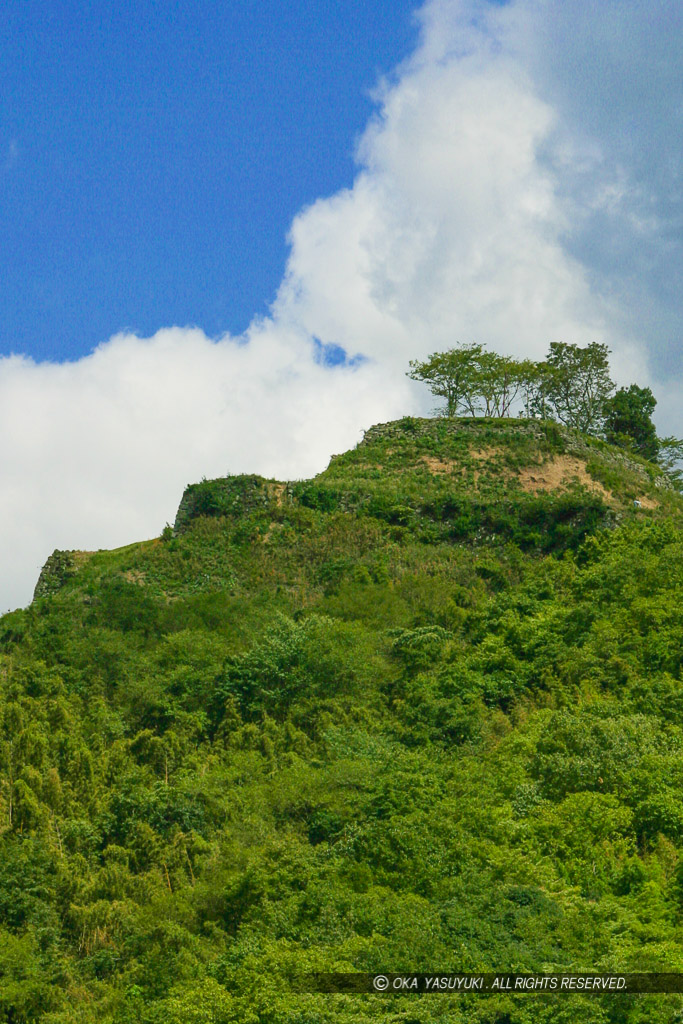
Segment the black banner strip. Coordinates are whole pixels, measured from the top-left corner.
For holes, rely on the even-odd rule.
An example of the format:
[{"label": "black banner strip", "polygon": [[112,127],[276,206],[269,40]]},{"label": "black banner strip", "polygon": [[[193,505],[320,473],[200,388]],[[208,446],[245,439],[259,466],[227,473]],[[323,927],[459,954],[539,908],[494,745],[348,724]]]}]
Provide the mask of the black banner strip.
[{"label": "black banner strip", "polygon": [[378,974],[356,973],[319,973],[311,975],[301,981],[300,991],[330,993],[368,993],[405,995],[421,993],[516,994],[547,992],[560,994],[577,993],[618,994],[683,993],[683,973],[552,973],[545,974],[436,972],[427,974],[417,973],[396,973]]}]

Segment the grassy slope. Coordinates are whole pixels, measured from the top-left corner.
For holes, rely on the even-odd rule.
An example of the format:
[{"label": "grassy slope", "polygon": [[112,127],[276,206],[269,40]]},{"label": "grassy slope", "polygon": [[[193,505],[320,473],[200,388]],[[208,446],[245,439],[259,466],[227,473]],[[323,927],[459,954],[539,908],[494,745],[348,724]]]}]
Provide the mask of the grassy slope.
[{"label": "grassy slope", "polygon": [[0,619],[0,1010],[7,1020],[65,1022],[402,1021],[421,1019],[452,1021],[670,1021],[679,997],[429,997],[429,1004],[378,997],[293,995],[287,986],[306,970],[575,970],[683,970],[681,748],[683,738],[681,498],[661,486],[654,469],[546,424],[406,420],[374,430],[313,481],[285,486],[251,477],[203,483],[186,491],[179,535],[107,552],[58,558],[35,605]]}]

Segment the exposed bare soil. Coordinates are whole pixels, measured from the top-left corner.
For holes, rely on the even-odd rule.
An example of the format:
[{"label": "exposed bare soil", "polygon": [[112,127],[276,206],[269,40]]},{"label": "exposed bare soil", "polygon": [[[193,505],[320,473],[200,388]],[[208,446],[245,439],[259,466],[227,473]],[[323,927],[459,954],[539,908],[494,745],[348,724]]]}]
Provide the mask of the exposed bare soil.
[{"label": "exposed bare soil", "polygon": [[[539,464],[525,467],[517,472],[501,467],[500,473],[509,479],[517,477],[523,490],[529,493],[537,493],[564,489],[573,482],[577,482],[593,493],[598,494],[610,504],[618,504],[617,499],[604,485],[590,476],[583,461],[575,456],[565,455],[558,455]],[[466,468],[459,459],[446,459],[424,455],[419,461],[433,473],[438,474],[462,473]],[[501,453],[501,449],[494,447],[481,448],[469,451],[470,457],[481,462],[488,462]],[[638,499],[643,509],[653,509],[658,507],[658,502],[649,496],[642,495]],[[474,481],[476,486],[481,471],[474,470]]]},{"label": "exposed bare soil", "polygon": [[522,468],[519,473],[519,480],[522,487],[525,491],[534,493],[556,489],[560,489],[577,480],[581,484],[594,493],[598,494],[610,502],[614,502],[614,495],[599,482],[595,480],[588,474],[585,464],[579,459],[573,456],[565,455],[559,455],[539,465]]},{"label": "exposed bare soil", "polygon": [[[431,472],[444,474],[464,471],[465,467],[461,459],[446,459],[425,455],[420,457],[419,461],[430,469]],[[491,446],[475,449],[471,449],[468,453],[469,457],[481,462],[489,461],[496,456],[500,454],[502,449]],[[475,471],[475,476],[479,475]]]}]

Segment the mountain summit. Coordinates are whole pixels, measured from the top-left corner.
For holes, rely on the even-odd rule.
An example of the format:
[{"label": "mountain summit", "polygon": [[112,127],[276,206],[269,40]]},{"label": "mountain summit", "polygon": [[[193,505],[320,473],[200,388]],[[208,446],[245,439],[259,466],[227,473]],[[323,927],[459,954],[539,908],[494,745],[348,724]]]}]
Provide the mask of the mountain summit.
[{"label": "mountain summit", "polygon": [[[513,540],[524,550],[556,551],[575,544],[599,525],[617,524],[634,512],[680,511],[680,501],[665,473],[650,462],[556,424],[533,420],[421,419],[407,418],[371,427],[357,448],[332,458],[328,468],[309,482],[283,483],[252,475],[228,476],[187,486],[173,523],[175,536],[184,536],[198,519],[220,519],[251,524],[259,538],[271,544],[280,528],[287,525],[294,507],[330,514],[344,512],[390,526],[403,527],[407,535],[424,539],[476,544]],[[89,553],[54,552],[36,584],[36,597],[52,592],[90,561]],[[135,566],[160,559],[154,542],[128,547],[131,573],[141,572],[137,582],[153,583],[153,573]],[[207,572],[205,589],[220,585],[221,577]],[[107,564],[107,556],[98,555],[95,564]],[[190,586],[201,587],[200,579],[194,577]]]}]

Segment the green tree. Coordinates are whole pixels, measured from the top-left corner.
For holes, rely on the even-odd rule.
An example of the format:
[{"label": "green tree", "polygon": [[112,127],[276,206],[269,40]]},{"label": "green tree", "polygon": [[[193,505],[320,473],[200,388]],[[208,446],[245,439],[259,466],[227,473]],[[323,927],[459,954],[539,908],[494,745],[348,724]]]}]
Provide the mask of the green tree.
[{"label": "green tree", "polygon": [[411,379],[427,383],[433,395],[446,400],[446,416],[453,417],[457,415],[459,408],[463,407],[471,415],[475,415],[473,403],[473,389],[479,373],[479,361],[484,348],[480,345],[474,343],[466,345],[461,345],[442,353],[433,353],[424,363],[417,360],[410,361],[410,370],[407,374]]},{"label": "green tree", "polygon": [[680,490],[683,483],[683,471],[679,468],[683,460],[683,439],[679,439],[673,436],[668,436],[664,438],[658,438],[657,442],[658,446],[657,461],[673,480]]},{"label": "green tree", "polygon": [[605,418],[604,428],[606,440],[615,445],[631,449],[648,459],[655,460],[659,449],[655,427],[651,418],[657,403],[651,390],[634,384],[627,388],[621,388],[605,402],[603,407]]},{"label": "green tree", "polygon": [[481,410],[486,417],[502,418],[509,416],[514,403],[521,397],[526,395],[529,381],[535,364],[528,360],[520,361],[508,356],[484,352],[477,359],[477,372],[473,381],[473,405]]},{"label": "green tree", "polygon": [[528,382],[532,374],[534,364],[529,361],[518,361],[511,357],[483,351],[483,345],[471,344],[452,349],[443,353],[433,353],[426,362],[411,361],[408,376],[428,384],[433,394],[446,400],[446,416],[453,417],[460,411],[471,416],[482,414],[487,417],[501,418],[508,416],[515,401],[526,392]]},{"label": "green tree", "polygon": [[551,343],[547,360],[542,366],[540,393],[544,405],[548,404],[559,421],[584,433],[597,433],[602,427],[605,403],[614,391],[614,384],[609,375],[609,348],[604,344],[592,343],[583,348],[576,345],[559,342]]},{"label": "green tree", "polygon": [[518,365],[519,390],[518,395],[522,402],[525,416],[529,417],[539,414],[545,419],[543,395],[544,368],[545,364],[539,363],[532,360],[523,360]]}]

